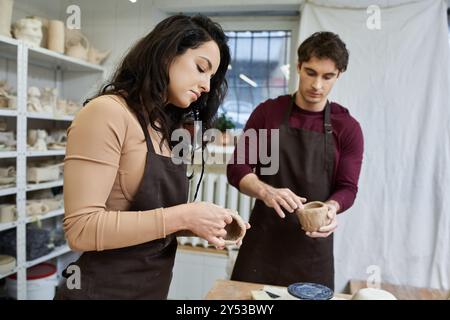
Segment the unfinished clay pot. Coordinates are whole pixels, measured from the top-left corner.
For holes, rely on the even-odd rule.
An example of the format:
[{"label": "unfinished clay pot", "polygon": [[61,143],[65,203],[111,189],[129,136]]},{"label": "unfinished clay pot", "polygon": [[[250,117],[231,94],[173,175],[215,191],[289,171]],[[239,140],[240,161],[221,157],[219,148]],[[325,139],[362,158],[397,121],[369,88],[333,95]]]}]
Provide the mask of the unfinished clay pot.
[{"label": "unfinished clay pot", "polygon": [[225,243],[225,245],[235,245],[241,240],[242,240],[246,233],[246,228],[244,220],[241,218],[239,214],[234,212],[232,215],[233,221],[224,228],[227,232],[227,234],[225,238],[224,237]]},{"label": "unfinished clay pot", "polygon": [[325,203],[318,201],[315,201],[305,204],[303,208],[296,211],[298,218],[303,229],[310,232],[318,231],[322,226],[329,224],[329,219],[327,215],[328,211],[328,207]]}]

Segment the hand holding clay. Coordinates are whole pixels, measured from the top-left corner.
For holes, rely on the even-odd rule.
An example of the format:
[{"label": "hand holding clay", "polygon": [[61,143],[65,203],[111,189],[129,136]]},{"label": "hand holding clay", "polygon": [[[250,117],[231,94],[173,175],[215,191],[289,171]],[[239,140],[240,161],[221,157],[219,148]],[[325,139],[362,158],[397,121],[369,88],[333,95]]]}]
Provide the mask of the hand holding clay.
[{"label": "hand holding clay", "polygon": [[328,203],[324,203],[319,201],[316,201],[305,204],[303,208],[296,211],[298,217],[303,230],[305,230],[307,235],[314,238],[320,237],[324,238],[329,236],[337,227],[337,221],[336,216],[337,210],[336,206]]},{"label": "hand holding clay", "polygon": [[225,237],[224,236],[225,244],[226,245],[235,245],[239,244],[245,235],[246,234],[246,230],[250,227],[248,223],[245,223],[245,222],[237,212],[232,211],[231,215],[232,219],[232,222],[226,225],[225,229],[227,233]]}]

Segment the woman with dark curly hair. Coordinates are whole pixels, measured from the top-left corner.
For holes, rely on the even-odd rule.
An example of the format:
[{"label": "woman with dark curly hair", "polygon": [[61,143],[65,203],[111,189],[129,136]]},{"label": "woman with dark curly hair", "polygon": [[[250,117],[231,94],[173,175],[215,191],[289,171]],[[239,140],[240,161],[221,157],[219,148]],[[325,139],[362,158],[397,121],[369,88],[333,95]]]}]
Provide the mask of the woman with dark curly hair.
[{"label": "woman with dark curly hair", "polygon": [[[226,93],[227,85],[225,76],[230,60],[226,37],[220,26],[204,16],[177,15],[164,19],[146,36],[138,41],[126,55],[111,80],[79,113],[68,130],[68,140],[64,171],[64,186],[65,208],[64,229],[71,249],[85,252],[64,274],[69,280],[58,289],[56,299],[167,299],[177,245],[175,232],[187,230],[219,247],[224,247],[225,226],[232,221],[231,211],[213,204],[201,202],[187,203],[188,183],[185,164],[177,164],[173,161],[171,136],[174,130],[182,127],[185,116],[193,111],[205,129],[209,127]],[[79,272],[79,284],[72,278],[72,269]]]}]

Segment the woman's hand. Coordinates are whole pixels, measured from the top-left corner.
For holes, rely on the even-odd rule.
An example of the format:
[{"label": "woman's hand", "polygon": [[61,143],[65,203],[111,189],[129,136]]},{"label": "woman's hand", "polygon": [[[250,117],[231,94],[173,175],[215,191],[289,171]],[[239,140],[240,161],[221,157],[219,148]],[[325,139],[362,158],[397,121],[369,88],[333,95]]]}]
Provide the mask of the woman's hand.
[{"label": "woman's hand", "polygon": [[225,242],[223,238],[225,237],[227,233],[225,229],[226,225],[232,222],[232,211],[214,204],[206,202],[196,202],[190,204],[189,217],[187,217],[187,229],[191,231],[198,236],[205,239],[216,247],[220,248],[225,246]]}]

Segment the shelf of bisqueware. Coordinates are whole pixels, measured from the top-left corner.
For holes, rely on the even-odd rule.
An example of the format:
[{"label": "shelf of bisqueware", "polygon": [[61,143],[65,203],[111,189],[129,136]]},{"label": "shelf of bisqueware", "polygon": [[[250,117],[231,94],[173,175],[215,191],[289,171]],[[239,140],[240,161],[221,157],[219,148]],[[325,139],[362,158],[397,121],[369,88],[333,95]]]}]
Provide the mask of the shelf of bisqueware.
[{"label": "shelf of bisqueware", "polygon": [[25,115],[30,119],[40,119],[58,121],[65,121],[70,122],[74,120],[74,116],[68,115],[56,115],[49,113],[37,113],[29,112]]},{"label": "shelf of bisqueware", "polygon": [[17,157],[17,151],[0,151],[0,159],[10,158],[14,158]]},{"label": "shelf of bisqueware", "polygon": [[59,149],[61,150],[56,150],[38,151],[27,151],[26,156],[29,157],[37,157],[54,156],[58,156],[65,155],[65,149]]},{"label": "shelf of bisqueware", "polygon": [[0,279],[5,278],[11,275],[16,273],[17,272],[17,268],[16,266],[13,270],[5,274],[1,274],[0,272]]},{"label": "shelf of bisqueware", "polygon": [[63,186],[63,179],[59,179],[59,180],[48,182],[41,183],[35,184],[28,183],[27,186],[26,191],[33,191],[38,190],[47,189],[55,187]]},{"label": "shelf of bisqueware", "polygon": [[0,189],[0,196],[4,196],[16,194],[17,192],[17,187],[12,187],[8,188]]},{"label": "shelf of bisqueware", "polygon": [[90,63],[83,60],[74,58],[66,55],[49,50],[45,48],[29,48],[29,63],[31,64],[49,68],[58,68],[63,71],[67,71],[92,72],[103,72],[104,68],[99,65]]},{"label": "shelf of bisqueware", "polygon": [[63,215],[64,214],[64,210],[63,208],[59,208],[61,209],[54,210],[41,215],[36,215],[30,216],[26,218],[26,223],[31,223],[42,220],[47,219],[54,217]]},{"label": "shelf of bisqueware", "polygon": [[2,109],[4,108],[0,109],[0,116],[13,117],[17,116],[17,110],[9,109]]}]

